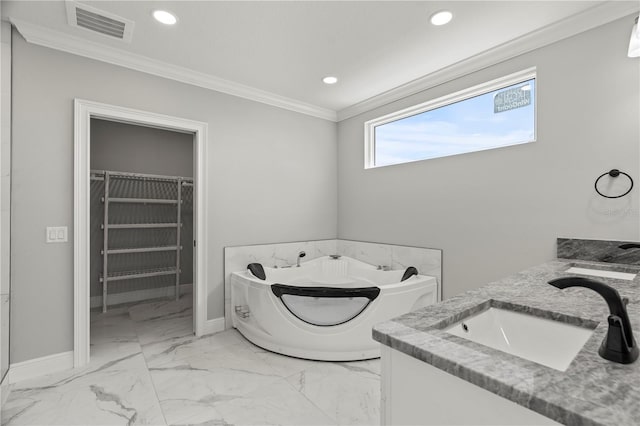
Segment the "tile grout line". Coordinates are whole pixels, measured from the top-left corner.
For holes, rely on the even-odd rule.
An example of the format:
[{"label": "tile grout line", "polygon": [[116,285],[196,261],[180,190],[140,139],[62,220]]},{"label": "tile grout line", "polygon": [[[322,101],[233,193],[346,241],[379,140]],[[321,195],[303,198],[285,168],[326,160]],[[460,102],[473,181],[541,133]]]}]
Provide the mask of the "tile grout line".
[{"label": "tile grout line", "polygon": [[136,325],[136,321],[133,320],[129,311],[127,311],[129,317],[133,323],[137,339],[141,349],[141,353],[149,380],[154,391],[154,394],[159,408],[163,418],[164,424],[168,426],[169,425],[166,419],[166,416],[163,408],[158,394],[158,390],[156,389],[156,385],[150,372],[148,363],[147,362],[147,358],[142,347],[139,334]]}]

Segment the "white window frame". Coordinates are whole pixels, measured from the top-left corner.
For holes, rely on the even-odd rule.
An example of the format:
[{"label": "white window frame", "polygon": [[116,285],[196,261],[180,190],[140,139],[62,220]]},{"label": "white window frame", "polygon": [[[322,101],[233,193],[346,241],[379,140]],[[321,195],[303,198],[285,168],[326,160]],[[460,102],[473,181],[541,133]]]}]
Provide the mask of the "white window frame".
[{"label": "white window frame", "polygon": [[[502,77],[456,92],[413,106],[368,121],[364,123],[364,169],[384,167],[391,165],[375,165],[375,128],[382,125],[436,109],[513,85],[529,80],[537,78],[536,66]],[[534,89],[534,135],[532,140],[523,143],[535,142],[537,137],[537,80]],[[422,161],[427,159],[418,159],[392,165],[404,164],[409,162]]]}]

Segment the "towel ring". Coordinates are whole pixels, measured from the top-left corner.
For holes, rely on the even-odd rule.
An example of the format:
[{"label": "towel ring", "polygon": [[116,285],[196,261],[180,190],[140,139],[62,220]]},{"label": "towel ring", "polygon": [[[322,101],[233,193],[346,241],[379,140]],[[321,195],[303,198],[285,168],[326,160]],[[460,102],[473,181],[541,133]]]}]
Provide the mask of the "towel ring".
[{"label": "towel ring", "polygon": [[[608,172],[604,173],[597,178],[594,185],[596,191],[600,196],[611,199],[620,198],[630,193],[634,186],[634,182],[630,175],[617,169],[612,169]],[[600,192],[598,188],[598,183],[601,178],[607,175],[614,178],[618,177],[621,174],[625,176],[629,179],[630,183],[629,189],[624,193],[619,195],[613,196],[606,195]]]}]

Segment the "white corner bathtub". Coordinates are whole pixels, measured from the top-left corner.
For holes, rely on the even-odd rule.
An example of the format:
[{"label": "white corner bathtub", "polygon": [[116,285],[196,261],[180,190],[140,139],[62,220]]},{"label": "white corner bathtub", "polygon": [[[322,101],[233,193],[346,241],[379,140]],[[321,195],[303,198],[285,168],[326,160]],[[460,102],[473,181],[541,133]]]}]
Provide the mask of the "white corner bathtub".
[{"label": "white corner bathtub", "polygon": [[379,344],[372,339],[372,325],[437,302],[437,281],[435,277],[414,274],[410,276],[409,269],[388,271],[378,270],[375,266],[345,257],[336,258],[325,256],[302,263],[300,267],[280,268],[258,267],[259,272],[264,272],[263,280],[248,270],[233,273],[231,279],[232,325],[250,341],[259,346],[277,353],[314,360],[341,361],[370,359],[380,357]]}]

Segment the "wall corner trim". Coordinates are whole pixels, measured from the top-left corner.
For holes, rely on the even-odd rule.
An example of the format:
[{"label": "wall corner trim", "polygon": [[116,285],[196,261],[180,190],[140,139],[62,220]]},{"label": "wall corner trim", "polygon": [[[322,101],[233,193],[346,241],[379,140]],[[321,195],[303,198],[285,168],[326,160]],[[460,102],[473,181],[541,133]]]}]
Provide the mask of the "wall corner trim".
[{"label": "wall corner trim", "polygon": [[203,335],[211,334],[221,332],[225,330],[225,320],[224,316],[219,318],[216,318],[206,321],[203,328]]},{"label": "wall corner trim", "polygon": [[20,19],[10,18],[11,23],[15,26],[27,42],[100,61],[169,79],[265,104],[334,122],[338,119],[335,111],[228,80],[208,74],[154,59],[148,57],[98,43],[30,23]]},{"label": "wall corner trim", "polygon": [[7,374],[7,379],[9,384],[13,384],[22,381],[50,374],[66,370],[72,369],[74,365],[74,351],[67,351],[21,362],[10,364],[9,370]]}]

